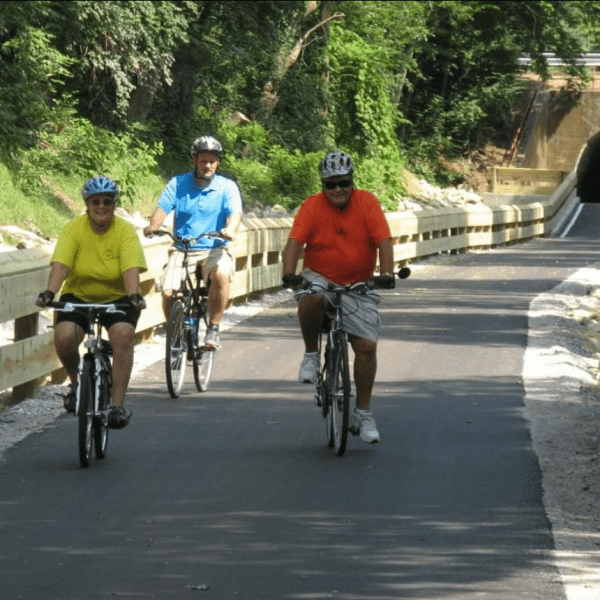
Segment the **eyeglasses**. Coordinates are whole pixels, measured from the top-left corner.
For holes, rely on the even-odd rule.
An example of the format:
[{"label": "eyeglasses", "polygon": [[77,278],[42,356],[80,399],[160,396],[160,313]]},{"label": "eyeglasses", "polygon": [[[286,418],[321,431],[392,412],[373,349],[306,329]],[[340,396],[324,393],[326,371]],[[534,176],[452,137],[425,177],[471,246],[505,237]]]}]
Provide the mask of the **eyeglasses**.
[{"label": "eyeglasses", "polygon": [[96,207],[103,205],[105,207],[109,207],[114,205],[115,203],[114,199],[112,198],[104,197],[106,198],[94,198],[90,200],[90,204]]},{"label": "eyeglasses", "polygon": [[328,181],[323,182],[325,189],[332,190],[339,186],[340,188],[344,189],[348,188],[353,185],[351,184],[353,183],[351,179],[347,180],[345,180],[334,182],[326,182]]}]

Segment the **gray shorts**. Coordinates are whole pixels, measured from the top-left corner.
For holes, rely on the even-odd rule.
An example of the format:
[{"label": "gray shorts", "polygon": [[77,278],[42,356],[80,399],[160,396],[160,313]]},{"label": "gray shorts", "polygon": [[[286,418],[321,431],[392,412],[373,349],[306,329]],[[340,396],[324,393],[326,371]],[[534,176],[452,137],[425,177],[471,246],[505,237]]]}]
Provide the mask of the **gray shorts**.
[{"label": "gray shorts", "polygon": [[[188,253],[188,268],[191,274],[195,272],[196,264],[200,263],[202,267],[204,277],[206,278],[209,272],[218,267],[220,271],[228,275],[231,282],[235,273],[234,261],[231,255],[225,246],[220,246],[209,250]],[[179,289],[181,284],[181,276],[184,253],[172,247],[169,250],[169,259],[163,274],[162,283],[162,291],[171,291]]]},{"label": "gray shorts", "polygon": [[[343,328],[348,334],[377,343],[382,328],[379,310],[380,296],[374,293],[364,294],[357,292],[351,292],[342,296],[342,316]],[[309,269],[305,269],[302,273],[303,277],[309,281],[315,281],[323,284],[332,283],[328,279]],[[303,295],[296,292],[295,296],[299,303],[302,301]],[[334,297],[333,293],[323,292],[327,299]]]}]

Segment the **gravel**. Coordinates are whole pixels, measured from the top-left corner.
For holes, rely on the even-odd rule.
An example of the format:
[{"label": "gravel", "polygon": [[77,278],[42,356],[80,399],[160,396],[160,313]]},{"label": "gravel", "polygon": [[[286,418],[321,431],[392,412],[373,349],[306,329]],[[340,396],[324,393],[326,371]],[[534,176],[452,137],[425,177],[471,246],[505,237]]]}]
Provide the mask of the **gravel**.
[{"label": "gravel", "polygon": [[[600,600],[600,567],[598,559],[600,544],[600,387],[598,383],[600,350],[600,267],[581,270],[549,292],[539,296],[530,304],[528,345],[524,357],[523,378],[525,389],[525,416],[530,422],[533,446],[541,465],[545,507],[552,526],[556,549],[554,556],[568,600]],[[30,434],[38,432],[63,413],[61,394],[66,393],[66,386],[51,385],[40,388],[36,398],[26,400],[0,413],[0,461],[4,451]],[[265,309],[289,298],[289,291],[280,291],[229,309],[221,326],[224,331]],[[164,335],[158,333],[153,340],[137,346],[132,379],[164,353]]]}]

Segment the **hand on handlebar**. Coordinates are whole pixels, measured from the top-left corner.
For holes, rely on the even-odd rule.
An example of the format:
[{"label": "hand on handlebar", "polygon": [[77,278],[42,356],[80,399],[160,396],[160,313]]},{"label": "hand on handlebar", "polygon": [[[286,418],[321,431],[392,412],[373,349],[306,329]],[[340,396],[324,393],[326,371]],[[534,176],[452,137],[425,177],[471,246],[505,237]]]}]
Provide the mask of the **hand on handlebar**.
[{"label": "hand on handlebar", "polygon": [[156,234],[160,235],[159,230],[155,230],[150,224],[143,229],[143,233],[145,237],[151,237]]},{"label": "hand on handlebar", "polygon": [[235,236],[235,232],[231,230],[227,227],[223,227],[218,233],[221,237],[227,240],[233,240]]},{"label": "hand on handlebar", "polygon": [[375,287],[382,289],[395,289],[395,274],[382,274],[384,275],[375,276],[373,279]]},{"label": "hand on handlebar", "polygon": [[405,279],[409,277],[411,273],[410,269],[407,267],[402,267],[398,272],[394,273],[388,273],[373,277],[373,282],[376,287],[382,289],[395,289],[395,278],[396,274],[400,279]]},{"label": "hand on handlebar", "polygon": [[129,294],[128,298],[130,302],[135,309],[139,311],[146,308],[146,302],[143,296],[139,294],[135,293],[136,294]]},{"label": "hand on handlebar", "polygon": [[36,305],[41,308],[45,308],[52,303],[55,296],[54,292],[49,290],[45,290],[39,294],[36,300]]},{"label": "hand on handlebar", "polygon": [[304,280],[303,280],[302,276],[291,273],[287,273],[282,276],[282,287],[287,289],[292,288],[296,288],[302,284]]}]

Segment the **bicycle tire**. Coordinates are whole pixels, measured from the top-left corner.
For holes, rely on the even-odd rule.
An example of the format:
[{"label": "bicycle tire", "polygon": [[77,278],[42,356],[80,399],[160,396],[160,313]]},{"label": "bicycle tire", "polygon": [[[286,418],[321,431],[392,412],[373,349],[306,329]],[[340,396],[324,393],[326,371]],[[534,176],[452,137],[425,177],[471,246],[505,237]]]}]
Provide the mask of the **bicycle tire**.
[{"label": "bicycle tire", "polygon": [[81,468],[87,468],[91,461],[94,433],[94,365],[92,357],[84,359],[82,370],[79,376],[78,387],[79,400],[78,411],[78,435],[79,457]]},{"label": "bicycle tire", "polygon": [[206,331],[206,324],[204,319],[200,319],[201,325],[197,324],[194,334],[193,347],[194,352],[193,357],[193,367],[194,379],[196,387],[199,392],[203,392],[207,390],[211,379],[213,368],[215,351],[204,351],[200,350],[199,339],[205,335]]},{"label": "bicycle tire", "polygon": [[351,389],[347,341],[344,333],[339,331],[336,336],[335,346],[333,350],[332,363],[333,369],[331,374],[329,390],[332,434],[333,434],[333,448],[338,456],[343,456],[346,448],[348,433]]},{"label": "bicycle tire", "polygon": [[94,418],[94,437],[96,458],[101,459],[105,457],[108,444],[109,429],[108,426],[109,413],[112,402],[112,368],[109,357],[102,354],[101,358],[102,364],[102,368],[100,376],[100,392],[99,413]]},{"label": "bicycle tire", "polygon": [[187,361],[187,343],[184,326],[184,308],[183,303],[179,300],[175,300],[172,305],[168,322],[166,342],[166,356],[165,360],[166,376],[168,391],[172,398],[178,398],[181,392],[185,378],[185,373]]},{"label": "bicycle tire", "polygon": [[331,349],[328,341],[324,356],[324,369],[322,375],[318,378],[317,385],[318,386],[317,393],[320,397],[322,405],[322,412],[325,422],[328,444],[329,448],[334,446],[333,419],[331,404],[331,397],[328,390],[330,386],[330,376],[329,374],[332,370]]}]

